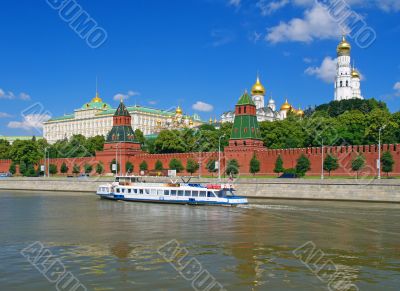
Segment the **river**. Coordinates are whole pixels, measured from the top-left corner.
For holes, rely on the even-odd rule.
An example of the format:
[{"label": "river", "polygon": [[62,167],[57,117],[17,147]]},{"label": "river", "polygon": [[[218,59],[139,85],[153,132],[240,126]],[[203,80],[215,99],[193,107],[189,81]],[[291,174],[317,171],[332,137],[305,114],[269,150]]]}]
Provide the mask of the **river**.
[{"label": "river", "polygon": [[[252,200],[248,206],[235,208],[223,207],[203,207],[115,202],[99,200],[95,195],[70,193],[48,193],[0,191],[0,290],[67,290],[99,290],[194,290],[193,285],[199,290],[221,290],[222,286],[226,290],[358,290],[400,290],[400,204],[266,200]],[[208,279],[203,282],[197,277],[199,273]],[[74,278],[68,286],[66,278]]]}]

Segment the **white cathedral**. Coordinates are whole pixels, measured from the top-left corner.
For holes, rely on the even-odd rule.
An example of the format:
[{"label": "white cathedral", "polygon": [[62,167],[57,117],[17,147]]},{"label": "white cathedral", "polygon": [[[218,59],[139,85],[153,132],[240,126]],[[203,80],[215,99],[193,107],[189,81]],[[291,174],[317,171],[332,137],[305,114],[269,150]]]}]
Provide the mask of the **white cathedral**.
[{"label": "white cathedral", "polygon": [[[265,88],[261,83],[258,75],[256,82],[253,86],[251,91],[251,95],[252,99],[256,106],[257,119],[259,122],[266,121],[271,121],[282,120],[287,117],[288,111],[299,116],[304,116],[304,111],[300,109],[296,110],[293,106],[289,104],[287,98],[286,100],[279,110],[276,109],[276,105],[274,100],[270,97],[268,101],[267,105],[265,105],[265,98],[266,92]],[[221,115],[221,123],[229,122],[233,122],[235,116],[234,111],[228,111]]]},{"label": "white cathedral", "polygon": [[361,94],[360,83],[360,74],[356,69],[351,67],[351,59],[350,55],[351,51],[351,46],[343,35],[342,39],[337,48],[337,72],[335,80],[335,93],[334,100],[337,101],[352,99],[363,99]]}]

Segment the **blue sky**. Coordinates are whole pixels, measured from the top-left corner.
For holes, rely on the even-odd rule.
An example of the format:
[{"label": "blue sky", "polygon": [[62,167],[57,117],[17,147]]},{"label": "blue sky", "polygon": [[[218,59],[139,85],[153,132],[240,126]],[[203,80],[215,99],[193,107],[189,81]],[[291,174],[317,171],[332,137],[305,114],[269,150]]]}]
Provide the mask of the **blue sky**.
[{"label": "blue sky", "polygon": [[[97,23],[107,34],[107,41],[97,48],[91,48],[86,40],[81,38],[46,0],[9,1],[1,2],[0,33],[0,58],[1,62],[0,81],[0,135],[19,135],[36,134],[41,122],[47,115],[58,116],[72,112],[94,97],[97,75],[99,80],[100,97],[115,107],[114,96],[121,94],[127,97],[126,103],[168,109],[180,104],[186,113],[198,113],[205,119],[219,116],[222,112],[232,109],[242,92],[253,85],[258,70],[268,96],[272,95],[279,106],[287,96],[292,105],[303,108],[333,100],[332,72],[334,68],[335,51],[343,29],[327,10],[312,0],[190,0],[172,1],[152,0],[76,1]],[[350,9],[363,19],[364,23],[376,33],[376,40],[366,48],[360,47],[356,38],[349,40],[353,46],[352,57],[363,76],[362,93],[367,98],[374,97],[387,102],[392,112],[400,110],[400,21],[400,0],[349,0]],[[33,105],[40,111],[28,109]]]}]

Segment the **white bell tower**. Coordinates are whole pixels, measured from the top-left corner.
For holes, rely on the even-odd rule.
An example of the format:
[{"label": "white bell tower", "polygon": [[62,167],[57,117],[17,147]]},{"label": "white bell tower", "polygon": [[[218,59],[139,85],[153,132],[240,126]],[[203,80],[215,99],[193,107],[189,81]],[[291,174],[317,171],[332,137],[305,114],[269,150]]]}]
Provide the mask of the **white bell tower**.
[{"label": "white bell tower", "polygon": [[352,77],[351,72],[352,74],[350,51],[351,53],[351,45],[347,41],[343,35],[342,40],[337,48],[337,74],[335,80],[335,95],[334,100],[336,101],[352,99],[353,98]]}]

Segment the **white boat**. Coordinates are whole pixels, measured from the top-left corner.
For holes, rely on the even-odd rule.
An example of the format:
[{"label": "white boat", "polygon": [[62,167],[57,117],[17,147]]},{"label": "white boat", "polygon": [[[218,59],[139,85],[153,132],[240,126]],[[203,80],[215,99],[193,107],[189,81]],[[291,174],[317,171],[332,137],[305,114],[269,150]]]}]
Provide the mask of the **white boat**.
[{"label": "white boat", "polygon": [[225,205],[232,206],[249,203],[247,198],[234,195],[234,184],[197,184],[185,182],[180,184],[176,181],[171,181],[171,183],[147,183],[143,181],[144,177],[130,176],[118,176],[113,183],[98,186],[97,195],[104,199],[138,202],[163,203],[176,204],[205,205]]}]

